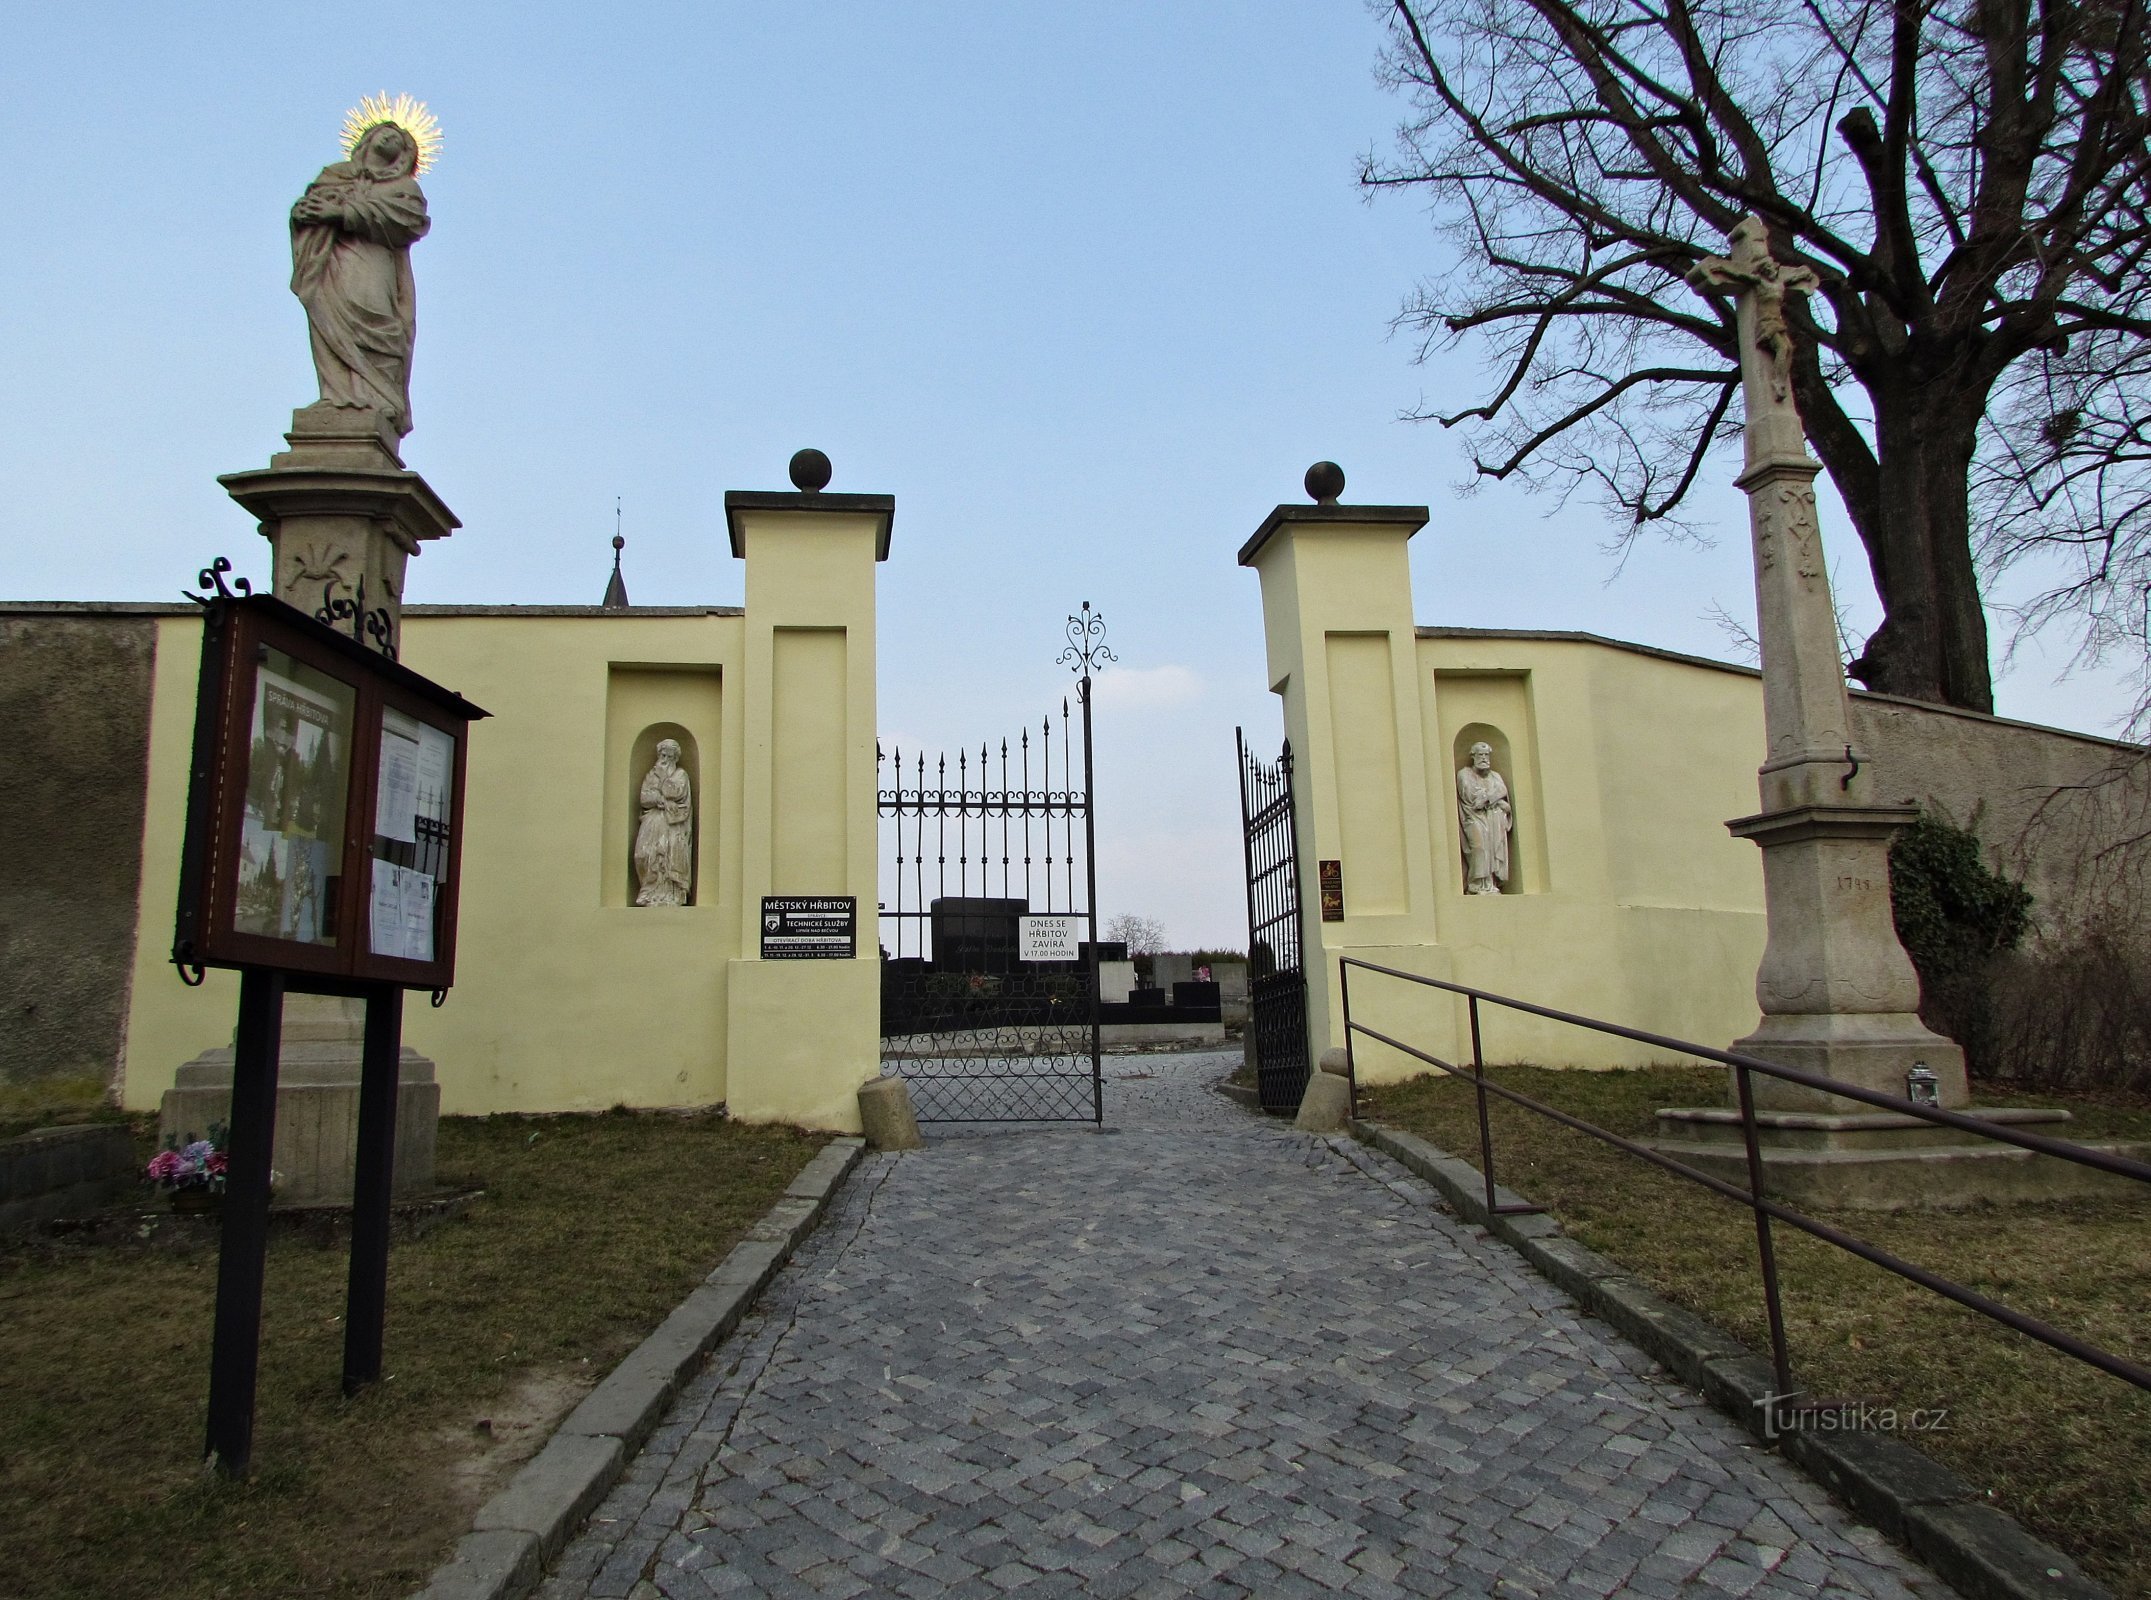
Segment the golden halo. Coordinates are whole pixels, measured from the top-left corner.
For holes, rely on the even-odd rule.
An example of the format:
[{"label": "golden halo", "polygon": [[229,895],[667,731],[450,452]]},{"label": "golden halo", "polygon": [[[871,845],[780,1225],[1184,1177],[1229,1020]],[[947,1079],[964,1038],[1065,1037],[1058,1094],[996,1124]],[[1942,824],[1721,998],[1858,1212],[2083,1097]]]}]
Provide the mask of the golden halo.
[{"label": "golden halo", "polygon": [[353,154],[366,133],[372,128],[384,123],[394,123],[412,139],[416,149],[416,173],[421,175],[429,171],[436,159],[442,140],[440,124],[424,103],[402,93],[392,99],[384,92],[368,96],[347,113],[343,123],[342,142],[346,156]]}]

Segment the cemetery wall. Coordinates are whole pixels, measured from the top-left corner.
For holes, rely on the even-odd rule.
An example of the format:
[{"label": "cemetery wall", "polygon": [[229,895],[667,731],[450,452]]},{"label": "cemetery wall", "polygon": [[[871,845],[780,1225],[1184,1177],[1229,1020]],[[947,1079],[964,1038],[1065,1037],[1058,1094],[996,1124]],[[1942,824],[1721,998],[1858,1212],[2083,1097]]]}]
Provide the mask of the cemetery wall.
[{"label": "cemetery wall", "polygon": [[1993,860],[2022,879],[2034,894],[2034,918],[2045,931],[2059,931],[2070,923],[2071,903],[2121,875],[2113,862],[2103,874],[2094,858],[2116,844],[2151,831],[2151,781],[2140,746],[1882,695],[1855,692],[1851,706],[1856,734],[1871,757],[1877,795],[1918,805],[1978,834]]},{"label": "cemetery wall", "polygon": [[0,1016],[0,1085],[65,1078],[109,1079],[120,1056],[138,890],[152,662],[160,608],[53,604],[0,606],[0,726],[7,728],[8,756],[0,765]]},{"label": "cemetery wall", "polygon": [[[1417,629],[1434,880],[1426,886],[1443,973],[1454,981],[1721,1047],[1755,1025],[1753,983],[1765,938],[1760,853],[1723,824],[1757,809],[1755,770],[1763,755],[1761,680],[1754,670],[1586,635],[1462,628]],[[2049,921],[2061,917],[2084,839],[2030,824],[2055,791],[2109,774],[2134,748],[2094,736],[1854,691],[1854,730],[1883,796],[1933,809],[1977,831],[1994,859],[2025,875]],[[1511,878],[1500,896],[1465,894],[1455,776],[1480,738],[1492,744],[1515,808]],[[1596,1065],[1637,1063],[1650,1053],[1619,1041],[1487,1010],[1483,1019],[1488,1058]],[[1445,1020],[1453,1044],[1468,1038],[1454,1015]],[[1369,983],[1362,998],[1393,999],[1393,991]]]}]

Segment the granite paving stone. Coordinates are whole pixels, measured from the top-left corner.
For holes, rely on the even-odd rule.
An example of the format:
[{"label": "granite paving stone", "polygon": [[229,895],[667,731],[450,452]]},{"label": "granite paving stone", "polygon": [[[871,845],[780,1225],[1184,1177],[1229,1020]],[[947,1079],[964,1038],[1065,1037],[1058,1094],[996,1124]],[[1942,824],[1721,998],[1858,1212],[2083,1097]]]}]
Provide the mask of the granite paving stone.
[{"label": "granite paving stone", "polygon": [[712,1355],[542,1584],[542,1600],[707,1600],[713,1596],[1273,1596],[1806,1597],[1949,1600],[1944,1586],[1541,1279],[1508,1249],[1447,1213],[1431,1190],[1376,1152],[1248,1114],[1209,1088],[1238,1058],[1214,1052],[1108,1059],[1106,1127],[928,1128],[925,1150],[869,1156],[740,1327]]}]

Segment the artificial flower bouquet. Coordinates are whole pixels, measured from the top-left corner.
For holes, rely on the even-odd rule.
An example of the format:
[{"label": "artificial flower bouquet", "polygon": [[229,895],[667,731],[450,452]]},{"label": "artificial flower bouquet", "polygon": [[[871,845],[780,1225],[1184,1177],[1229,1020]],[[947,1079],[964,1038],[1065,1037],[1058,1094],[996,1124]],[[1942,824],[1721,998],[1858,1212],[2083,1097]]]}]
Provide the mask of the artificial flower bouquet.
[{"label": "artificial flower bouquet", "polygon": [[208,1139],[195,1139],[191,1135],[184,1141],[173,1135],[167,1137],[166,1147],[151,1159],[145,1171],[145,1180],[168,1192],[200,1190],[210,1194],[221,1194],[225,1187],[229,1161],[225,1147],[226,1129],[213,1125]]}]

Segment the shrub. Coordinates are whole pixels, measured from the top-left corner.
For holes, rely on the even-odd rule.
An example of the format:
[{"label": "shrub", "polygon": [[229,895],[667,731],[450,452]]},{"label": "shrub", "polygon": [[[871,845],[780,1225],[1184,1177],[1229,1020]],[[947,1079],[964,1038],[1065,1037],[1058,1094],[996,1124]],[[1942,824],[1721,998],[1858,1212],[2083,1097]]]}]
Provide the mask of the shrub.
[{"label": "shrub", "polygon": [[1993,1076],[1995,1058],[2004,1048],[1994,1034],[1998,1021],[1993,1001],[1993,973],[2002,958],[2019,947],[2030,928],[2033,897],[2021,883],[1987,866],[1978,837],[1933,813],[1923,813],[1893,841],[1889,855],[1893,915],[1898,936],[1918,972],[1922,991],[1920,1014],[1927,1025],[1955,1040],[1966,1052],[1969,1071]]}]

